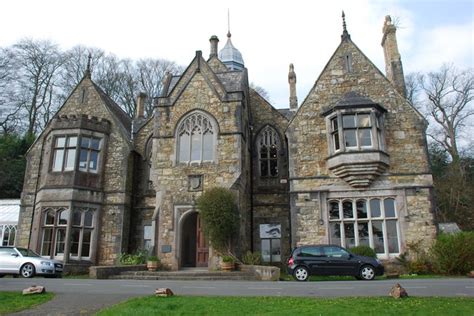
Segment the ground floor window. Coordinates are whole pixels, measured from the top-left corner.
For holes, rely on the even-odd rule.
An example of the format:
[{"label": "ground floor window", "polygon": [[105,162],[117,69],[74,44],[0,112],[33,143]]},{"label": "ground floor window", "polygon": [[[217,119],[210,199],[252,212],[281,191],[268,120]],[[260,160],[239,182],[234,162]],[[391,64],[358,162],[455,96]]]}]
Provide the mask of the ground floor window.
[{"label": "ground floor window", "polygon": [[330,243],[340,245],[347,248],[350,248],[361,245],[367,245],[374,249],[377,254],[382,255],[397,254],[400,252],[399,227],[395,199],[390,197],[388,198],[377,198],[366,199],[346,199],[330,200],[328,204],[329,226],[329,239]]},{"label": "ground floor window", "polygon": [[144,249],[148,251],[149,250],[152,248],[152,241],[153,233],[152,226],[150,225],[146,226],[144,226]]},{"label": "ground floor window", "polygon": [[95,209],[91,208],[79,208],[73,208],[72,212],[67,208],[46,208],[42,213],[41,247],[40,252],[42,256],[47,256],[52,258],[65,259],[65,254],[68,254],[71,259],[82,260],[89,260],[91,255],[91,248],[93,236],[95,217]]},{"label": "ground floor window", "polygon": [[17,229],[16,225],[0,225],[0,246],[14,246],[15,242]]},{"label": "ground floor window", "polygon": [[261,249],[262,261],[265,262],[272,263],[281,262],[281,224],[261,224],[260,229]]}]

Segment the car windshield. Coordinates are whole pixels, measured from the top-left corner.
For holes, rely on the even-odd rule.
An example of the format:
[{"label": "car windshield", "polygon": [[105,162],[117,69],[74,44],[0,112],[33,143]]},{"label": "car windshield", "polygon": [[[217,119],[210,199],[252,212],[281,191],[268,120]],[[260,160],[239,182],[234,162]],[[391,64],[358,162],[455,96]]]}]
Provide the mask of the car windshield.
[{"label": "car windshield", "polygon": [[40,257],[39,255],[30,249],[22,248],[17,248],[17,249],[21,254],[22,256],[27,257]]}]

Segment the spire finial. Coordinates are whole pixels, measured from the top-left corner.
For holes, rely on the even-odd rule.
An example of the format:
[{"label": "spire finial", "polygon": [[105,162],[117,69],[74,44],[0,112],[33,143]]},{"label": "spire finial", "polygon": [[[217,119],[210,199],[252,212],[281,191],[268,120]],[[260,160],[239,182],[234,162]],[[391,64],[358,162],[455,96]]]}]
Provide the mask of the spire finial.
[{"label": "spire finial", "polygon": [[228,8],[228,30],[227,37],[229,38],[231,37],[230,28],[230,11]]},{"label": "spire finial", "polygon": [[88,56],[88,60],[86,69],[85,74],[86,77],[91,78],[91,69],[90,71],[91,66],[91,62],[92,56],[90,52],[89,52]]},{"label": "spire finial", "polygon": [[346,22],[345,18],[345,14],[343,10],[342,9],[342,14],[343,30],[343,35],[342,33],[341,38],[342,40],[346,39],[350,39],[350,36],[347,30]]}]

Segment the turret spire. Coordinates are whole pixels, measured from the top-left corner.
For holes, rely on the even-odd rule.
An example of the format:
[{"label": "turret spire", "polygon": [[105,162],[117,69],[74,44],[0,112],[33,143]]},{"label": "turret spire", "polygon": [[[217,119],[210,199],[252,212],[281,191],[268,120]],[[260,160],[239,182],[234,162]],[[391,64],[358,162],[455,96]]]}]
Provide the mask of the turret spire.
[{"label": "turret spire", "polygon": [[230,11],[228,8],[228,28],[227,37],[229,38],[231,37],[230,28]]},{"label": "turret spire", "polygon": [[341,36],[342,41],[343,40],[348,39],[350,39],[350,34],[348,33],[346,24],[345,15],[344,11],[342,11],[342,16],[343,28],[343,32]]}]

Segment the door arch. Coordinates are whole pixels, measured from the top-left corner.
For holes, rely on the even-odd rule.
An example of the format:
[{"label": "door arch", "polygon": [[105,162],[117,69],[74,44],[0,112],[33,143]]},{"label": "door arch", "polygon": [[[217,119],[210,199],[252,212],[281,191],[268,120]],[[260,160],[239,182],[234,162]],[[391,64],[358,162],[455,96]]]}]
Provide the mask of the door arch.
[{"label": "door arch", "polygon": [[197,211],[193,211],[184,215],[182,219],[180,238],[180,267],[208,267],[209,248],[208,243],[204,236],[201,219]]}]

